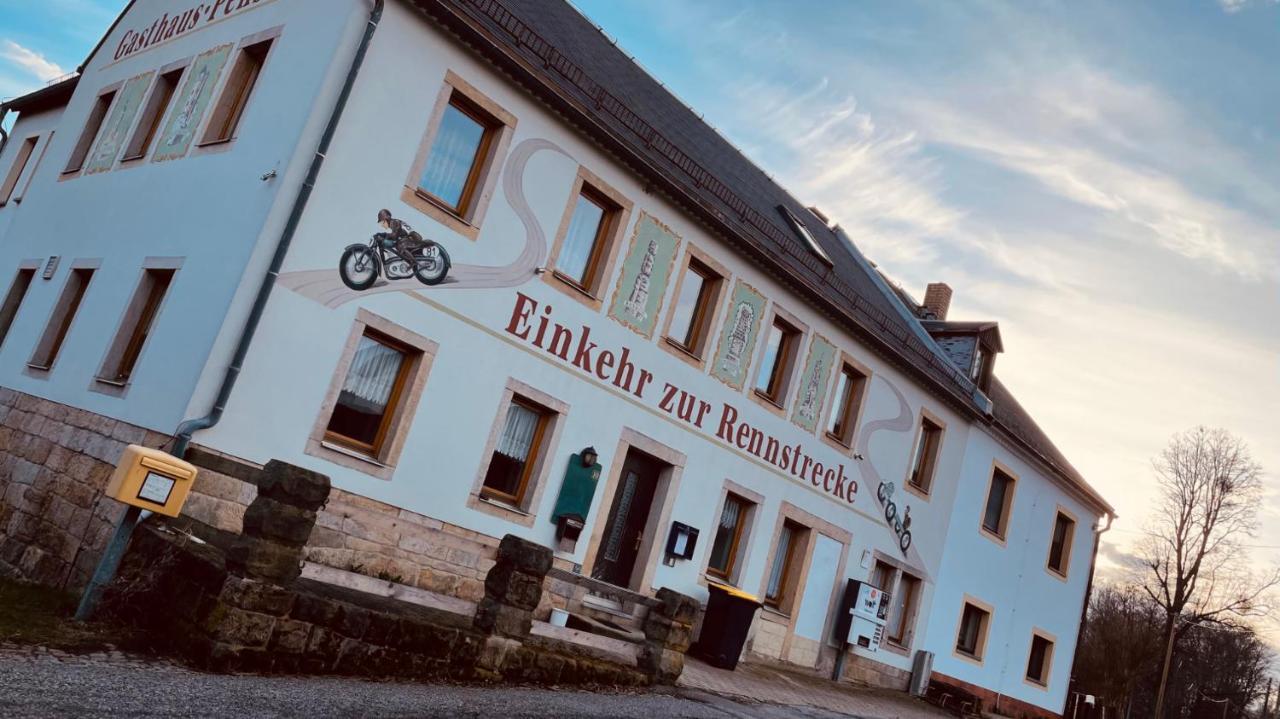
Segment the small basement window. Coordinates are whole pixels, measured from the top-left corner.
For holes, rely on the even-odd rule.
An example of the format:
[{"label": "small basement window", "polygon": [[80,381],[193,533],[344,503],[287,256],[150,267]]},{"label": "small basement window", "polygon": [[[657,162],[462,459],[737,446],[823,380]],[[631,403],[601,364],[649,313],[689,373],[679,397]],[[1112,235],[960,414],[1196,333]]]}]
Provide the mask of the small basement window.
[{"label": "small basement window", "polygon": [[832,261],[825,251],[820,246],[813,235],[801,219],[785,206],[779,205],[778,209],[787,219],[796,233],[805,243],[810,250],[823,262],[828,266],[832,266]]}]

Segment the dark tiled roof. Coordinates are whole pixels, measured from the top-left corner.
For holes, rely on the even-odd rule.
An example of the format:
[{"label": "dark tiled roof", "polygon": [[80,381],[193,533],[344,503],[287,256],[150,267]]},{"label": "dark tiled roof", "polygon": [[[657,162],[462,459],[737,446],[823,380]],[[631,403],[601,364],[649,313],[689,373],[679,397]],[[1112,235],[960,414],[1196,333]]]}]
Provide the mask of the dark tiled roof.
[{"label": "dark tiled roof", "polygon": [[32,113],[66,105],[70,99],[78,83],[80,76],[76,74],[37,90],[4,102],[3,106],[12,111]]},{"label": "dark tiled roof", "polygon": [[[972,383],[933,342],[921,338],[918,327],[909,326],[914,310],[904,315],[871,275],[877,271],[846,242],[642,68],[569,4],[555,0],[411,0],[570,118],[644,175],[662,180],[656,185],[716,227],[748,254],[859,335],[867,338],[892,362],[923,380],[942,396],[979,418],[982,414]],[[992,385],[995,423],[1108,511],[1112,508],[1093,491],[998,379]],[[784,207],[803,221],[832,263],[828,265],[813,253],[787,222],[779,208]],[[894,288],[900,302],[912,309],[902,289]]]},{"label": "dark tiled roof", "polygon": [[[411,0],[507,69],[524,71],[534,93],[582,113],[583,117],[569,118],[598,137],[604,135],[622,151],[624,162],[664,181],[656,185],[714,225],[724,227],[726,236],[782,279],[823,304],[850,328],[870,339],[902,368],[925,379],[959,406],[975,412],[970,382],[909,329],[852,255],[855,250],[637,64],[569,4],[547,0]],[[792,229],[779,208],[784,206],[802,220],[833,264],[824,263]],[[483,47],[486,41],[497,49]]]}]

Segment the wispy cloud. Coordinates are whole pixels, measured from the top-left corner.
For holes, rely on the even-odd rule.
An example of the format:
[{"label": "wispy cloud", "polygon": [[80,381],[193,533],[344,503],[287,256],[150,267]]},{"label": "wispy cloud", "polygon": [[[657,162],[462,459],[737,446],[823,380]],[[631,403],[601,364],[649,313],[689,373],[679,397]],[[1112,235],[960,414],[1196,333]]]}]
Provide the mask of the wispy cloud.
[{"label": "wispy cloud", "polygon": [[1277,4],[1280,0],[1218,0],[1220,6],[1227,14],[1233,14],[1252,6],[1258,6],[1270,4]]},{"label": "wispy cloud", "polygon": [[67,71],[58,64],[47,59],[44,55],[23,46],[11,40],[6,39],[0,42],[0,58],[12,64],[41,81],[45,82],[66,75]]}]

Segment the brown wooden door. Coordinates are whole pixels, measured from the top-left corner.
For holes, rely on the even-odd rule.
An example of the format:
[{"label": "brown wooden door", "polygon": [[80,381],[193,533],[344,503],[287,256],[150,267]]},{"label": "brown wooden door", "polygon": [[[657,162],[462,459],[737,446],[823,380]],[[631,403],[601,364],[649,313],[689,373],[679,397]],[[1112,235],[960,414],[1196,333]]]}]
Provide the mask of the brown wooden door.
[{"label": "brown wooden door", "polygon": [[622,587],[629,587],[650,514],[662,465],[659,461],[635,449],[630,449],[625,460],[592,572],[594,578]]}]

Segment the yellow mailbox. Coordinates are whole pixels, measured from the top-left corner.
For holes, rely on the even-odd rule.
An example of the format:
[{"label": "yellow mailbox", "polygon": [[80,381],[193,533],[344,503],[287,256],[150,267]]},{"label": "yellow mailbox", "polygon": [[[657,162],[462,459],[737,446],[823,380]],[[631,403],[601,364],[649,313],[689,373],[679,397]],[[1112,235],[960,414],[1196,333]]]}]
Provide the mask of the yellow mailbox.
[{"label": "yellow mailbox", "polygon": [[162,451],[137,445],[128,445],[124,451],[106,489],[107,495],[121,502],[167,516],[178,516],[197,475],[197,470],[194,465]]}]

